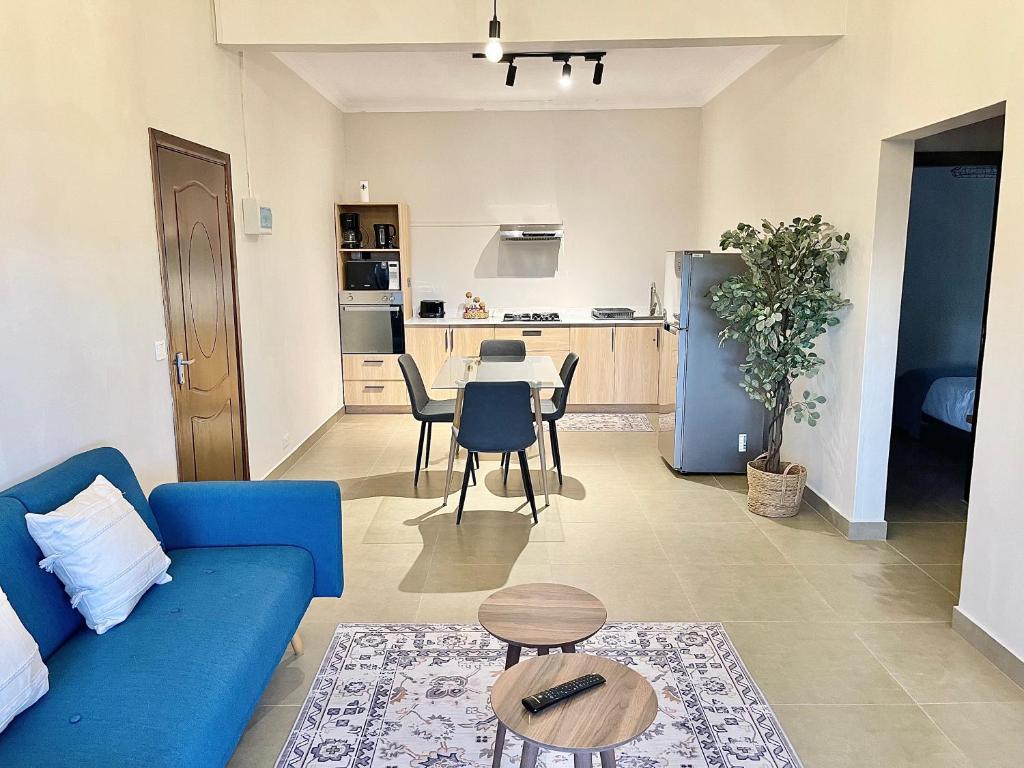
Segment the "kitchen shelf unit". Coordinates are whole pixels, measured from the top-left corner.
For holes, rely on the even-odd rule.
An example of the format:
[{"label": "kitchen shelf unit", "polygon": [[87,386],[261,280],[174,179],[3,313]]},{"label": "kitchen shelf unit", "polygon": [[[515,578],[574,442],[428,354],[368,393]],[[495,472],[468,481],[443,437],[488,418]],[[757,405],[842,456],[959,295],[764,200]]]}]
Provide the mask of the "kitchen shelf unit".
[{"label": "kitchen shelf unit", "polygon": [[[353,253],[385,253],[398,255],[403,297],[403,314],[406,319],[413,317],[411,283],[411,259],[408,206],[404,203],[396,202],[345,202],[335,204],[335,218],[336,240],[338,252],[338,284],[339,292],[344,290],[345,280],[345,270],[349,255]],[[379,249],[371,247],[352,248],[343,246],[340,218],[342,213],[357,213],[360,218],[360,225],[365,243],[373,243],[373,224],[390,224],[395,227],[399,247],[391,249]]]}]

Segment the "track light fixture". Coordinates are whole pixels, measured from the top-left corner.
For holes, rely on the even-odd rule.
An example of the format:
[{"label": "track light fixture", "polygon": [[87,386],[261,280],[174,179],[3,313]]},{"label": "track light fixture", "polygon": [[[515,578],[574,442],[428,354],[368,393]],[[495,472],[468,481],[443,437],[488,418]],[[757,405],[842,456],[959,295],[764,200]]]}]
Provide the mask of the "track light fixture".
[{"label": "track light fixture", "polygon": [[[543,58],[562,64],[559,83],[564,89],[572,85],[572,72],[571,59],[580,58],[587,62],[594,62],[594,68],[592,81],[594,85],[602,85],[604,68],[603,57],[608,53],[604,51],[570,52],[527,52],[502,53],[499,38],[501,24],[497,21],[495,4],[495,17],[491,23],[492,38],[488,43],[488,49],[483,53],[472,53],[473,59],[486,59],[493,62],[507,63],[508,67],[505,84],[512,88],[515,84],[517,67],[515,63],[517,59],[530,58]],[[494,52],[491,48],[491,43],[497,43],[498,58],[491,58]]]},{"label": "track light fixture", "polygon": [[487,60],[493,63],[501,62],[503,58],[503,49],[500,39],[500,22],[497,17],[496,8],[496,4],[497,0],[494,0],[493,11],[493,16],[489,23],[488,37],[488,41],[485,47],[484,55]]}]

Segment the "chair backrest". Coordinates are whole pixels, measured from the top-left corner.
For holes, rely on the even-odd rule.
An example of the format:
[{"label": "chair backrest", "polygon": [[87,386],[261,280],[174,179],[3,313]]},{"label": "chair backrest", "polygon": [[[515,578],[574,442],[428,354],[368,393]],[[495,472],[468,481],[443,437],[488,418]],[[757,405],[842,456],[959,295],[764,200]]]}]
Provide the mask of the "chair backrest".
[{"label": "chair backrest", "polygon": [[536,424],[532,406],[533,400],[530,386],[526,381],[514,382],[470,382],[465,385],[460,425],[457,438],[460,445],[471,451],[482,452],[512,452],[526,449],[536,441]]},{"label": "chair backrest", "polygon": [[490,339],[481,341],[480,350],[480,358],[496,358],[494,357],[524,359],[526,355],[526,347],[525,342],[519,339]]},{"label": "chair backrest", "polygon": [[559,376],[563,383],[563,387],[556,389],[552,396],[552,401],[555,406],[554,418],[561,418],[565,413],[571,384],[579,361],[579,357],[576,353],[570,352],[567,355],[561,367]]},{"label": "chair backrest", "polygon": [[418,367],[413,357],[407,354],[399,355],[398,361],[407,387],[413,416],[419,419],[430,399],[424,384]]}]

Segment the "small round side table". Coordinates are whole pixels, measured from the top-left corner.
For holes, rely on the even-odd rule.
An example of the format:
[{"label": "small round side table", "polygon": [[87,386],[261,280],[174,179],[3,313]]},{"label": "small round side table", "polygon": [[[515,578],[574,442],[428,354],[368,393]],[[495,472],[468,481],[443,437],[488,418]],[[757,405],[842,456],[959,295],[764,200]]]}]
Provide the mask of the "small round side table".
[{"label": "small round side table", "polygon": [[[491,595],[481,604],[478,614],[479,623],[490,634],[508,644],[505,669],[518,664],[523,648],[536,648],[539,656],[546,656],[552,648],[560,648],[564,654],[575,654],[576,645],[597,633],[607,621],[607,611],[601,602],[592,594],[572,586],[549,583],[532,583],[505,588]],[[492,768],[499,768],[505,737],[505,725],[499,717]]]},{"label": "small round side table", "polygon": [[[657,696],[649,681],[630,668],[606,658],[583,654],[559,654],[528,659],[503,672],[492,687],[491,706],[499,721],[524,741],[520,768],[535,768],[540,748],[573,753],[575,768],[591,768],[593,754],[600,754],[601,768],[616,768],[615,749],[643,734],[655,719],[658,711]],[[606,682],[533,715],[520,703],[524,697],[586,674],[602,674]]]}]

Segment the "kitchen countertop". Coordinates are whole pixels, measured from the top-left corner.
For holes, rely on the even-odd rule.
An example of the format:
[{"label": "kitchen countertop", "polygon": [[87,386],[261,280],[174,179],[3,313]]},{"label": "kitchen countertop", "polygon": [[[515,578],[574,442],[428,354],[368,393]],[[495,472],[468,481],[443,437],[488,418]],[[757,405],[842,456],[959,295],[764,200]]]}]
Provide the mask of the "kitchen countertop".
[{"label": "kitchen countertop", "polygon": [[[509,310],[495,310],[492,316],[486,319],[464,319],[458,310],[442,318],[422,318],[415,316],[404,321],[406,326],[506,326],[510,327],[523,326],[553,327],[584,326],[643,325],[660,326],[664,322],[659,319],[629,320],[600,320],[592,317],[590,308],[560,308],[554,309],[547,308],[538,310],[513,309]],[[546,321],[528,321],[506,322],[501,319],[505,312],[545,311],[559,312],[560,320],[556,322]],[[637,314],[644,314],[647,310],[637,310]]]}]

